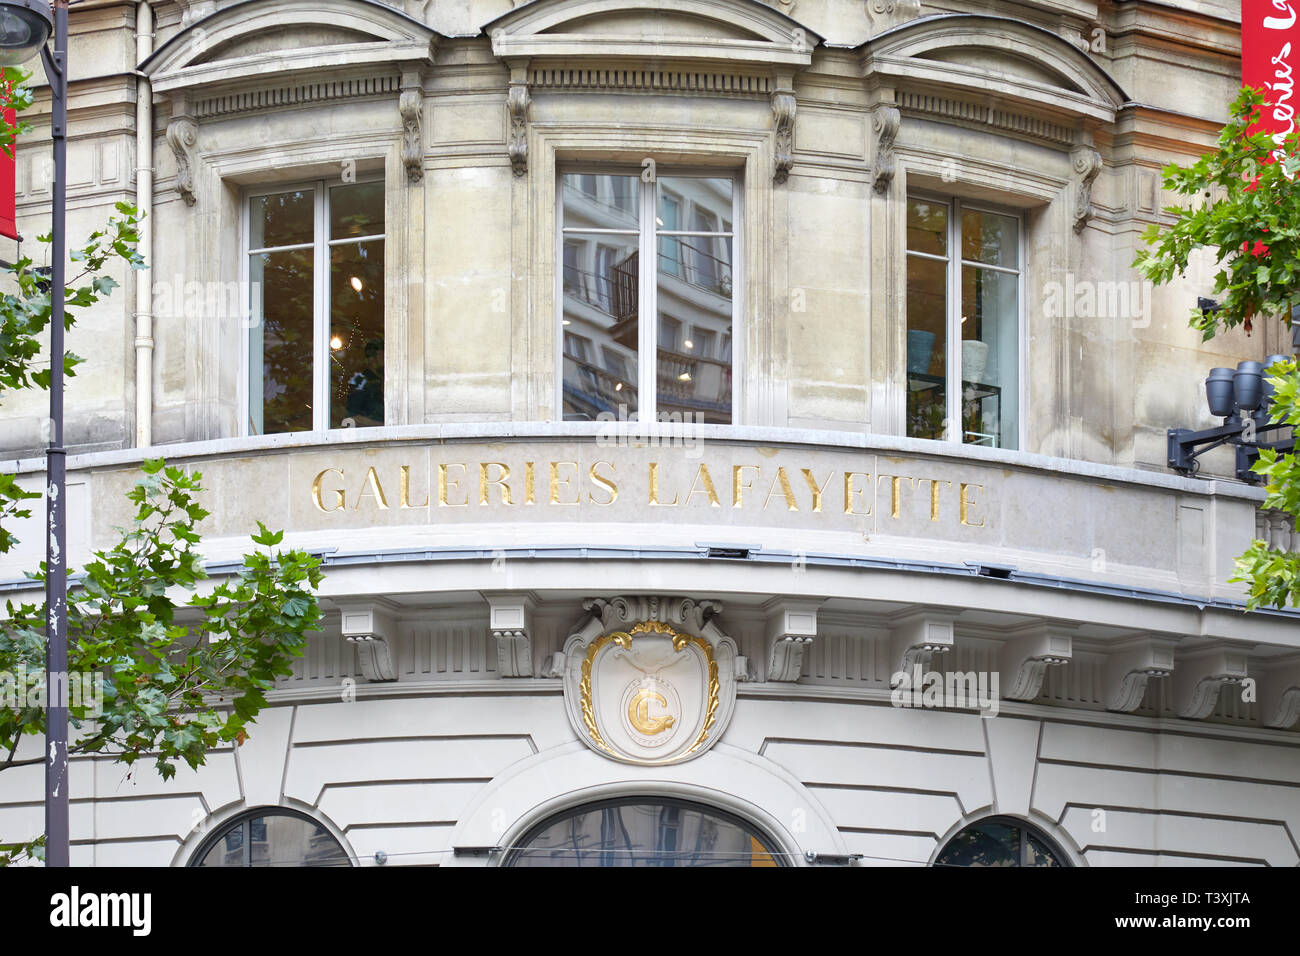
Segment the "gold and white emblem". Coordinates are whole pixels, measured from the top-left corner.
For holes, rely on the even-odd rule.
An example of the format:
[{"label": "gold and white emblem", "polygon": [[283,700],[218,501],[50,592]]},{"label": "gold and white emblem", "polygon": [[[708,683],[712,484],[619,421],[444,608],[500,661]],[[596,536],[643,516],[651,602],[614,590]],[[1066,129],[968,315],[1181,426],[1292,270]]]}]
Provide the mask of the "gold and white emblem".
[{"label": "gold and white emblem", "polygon": [[[565,645],[566,702],[576,731],[588,746],[607,757],[639,764],[658,765],[681,762],[704,752],[720,736],[734,704],[735,644],[713,626],[698,604],[688,599],[620,598],[610,602],[598,599],[587,603],[597,611]],[[648,617],[626,623],[622,615],[635,612],[675,617],[673,623]]]}]

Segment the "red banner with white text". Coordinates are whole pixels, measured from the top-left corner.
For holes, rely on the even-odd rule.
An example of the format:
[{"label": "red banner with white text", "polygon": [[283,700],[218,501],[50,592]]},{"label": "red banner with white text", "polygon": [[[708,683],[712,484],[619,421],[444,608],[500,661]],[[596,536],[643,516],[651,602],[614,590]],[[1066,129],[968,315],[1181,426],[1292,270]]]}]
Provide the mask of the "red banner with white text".
[{"label": "red banner with white text", "polygon": [[1295,129],[1296,101],[1294,97],[1295,68],[1300,65],[1300,0],[1242,0],[1242,85],[1264,90],[1265,101],[1252,132],[1267,131],[1278,144]]}]

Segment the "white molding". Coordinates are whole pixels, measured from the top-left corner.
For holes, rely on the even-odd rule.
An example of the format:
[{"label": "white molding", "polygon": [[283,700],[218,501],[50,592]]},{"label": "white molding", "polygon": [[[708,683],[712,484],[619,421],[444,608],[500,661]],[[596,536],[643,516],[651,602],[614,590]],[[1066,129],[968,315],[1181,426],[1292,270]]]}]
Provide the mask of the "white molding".
[{"label": "white molding", "polygon": [[536,595],[525,592],[482,592],[482,596],[489,603],[489,629],[496,643],[498,675],[503,678],[524,678],[533,676],[532,613],[539,601]]},{"label": "white molding", "polygon": [[1132,714],[1141,704],[1151,678],[1167,677],[1173,673],[1175,641],[1143,635],[1124,649],[1115,649],[1110,652],[1105,663],[1104,679],[1105,701],[1108,711]]},{"label": "white molding", "polygon": [[767,615],[768,664],[766,677],[768,681],[795,682],[800,678],[805,651],[816,637],[818,632],[817,612],[823,602],[793,600],[777,596],[762,606]]},{"label": "white molding", "polygon": [[1193,658],[1178,661],[1174,674],[1174,710],[1180,718],[1201,721],[1215,711],[1222,687],[1242,684],[1248,673],[1247,657],[1244,653],[1220,648],[1199,655]]},{"label": "white molding", "polygon": [[[779,765],[759,755],[723,743],[688,764],[647,768],[605,760],[575,741],[539,753],[511,766],[482,789],[460,817],[450,837],[450,847],[510,847],[546,818],[584,804],[615,797],[664,796],[694,801],[740,815],[768,834],[795,865],[805,865],[804,853],[844,855],[848,852],[833,819],[813,793]],[[500,866],[504,854],[483,857],[457,856],[453,853],[442,864],[449,866]]]},{"label": "white molding", "polygon": [[[755,0],[656,0],[653,16],[703,21],[732,34],[734,38],[702,35],[688,36],[669,34],[598,34],[564,31],[567,24],[632,13],[647,14],[644,5],[628,0],[536,0],[486,23],[482,30],[491,37],[493,53],[498,57],[564,60],[591,58],[647,59],[659,62],[702,62],[803,68],[811,64],[812,50],[823,38],[786,16]],[[741,39],[737,34],[759,39]]]},{"label": "white molding", "polygon": [[954,624],[958,612],[927,611],[905,615],[891,626],[891,651],[890,660],[891,674],[900,672],[910,674],[917,667],[925,668],[936,654],[944,653],[955,647]]},{"label": "white molding", "polygon": [[999,665],[1001,673],[1001,697],[1012,700],[1031,701],[1039,695],[1048,667],[1064,665],[1072,659],[1072,627],[1057,625],[1035,625],[1026,632],[1008,639],[999,652]]},{"label": "white molding", "polygon": [[390,638],[395,638],[396,628],[390,615],[374,603],[340,603],[341,632],[345,641],[355,647],[360,668],[364,677],[370,682],[385,682],[398,680],[395,649],[389,643]]}]

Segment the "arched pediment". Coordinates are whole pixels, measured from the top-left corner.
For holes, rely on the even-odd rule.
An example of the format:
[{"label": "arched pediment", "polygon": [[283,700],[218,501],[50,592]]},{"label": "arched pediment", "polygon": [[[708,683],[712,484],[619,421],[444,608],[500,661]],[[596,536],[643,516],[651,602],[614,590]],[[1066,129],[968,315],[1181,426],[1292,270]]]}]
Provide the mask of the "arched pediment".
[{"label": "arched pediment", "polygon": [[225,7],[183,29],[139,66],[151,78],[154,91],[160,94],[187,88],[231,84],[324,69],[373,66],[391,69],[430,63],[438,34],[424,24],[387,5],[370,0],[248,0]]},{"label": "arched pediment", "polygon": [[640,58],[668,61],[704,62],[800,69],[811,62],[811,51],[823,39],[786,15],[754,0],[533,0],[485,25],[484,30],[492,39],[493,51],[498,57],[523,59],[558,58],[568,61],[592,58]]},{"label": "arched pediment", "polygon": [[1037,111],[1047,110],[1063,118],[1087,118],[1110,123],[1128,98],[1117,83],[1076,46],[1048,30],[1010,18],[984,15],[944,14],[914,20],[880,34],[862,46],[864,72],[897,87],[957,90],[964,88],[986,101],[990,94],[1009,102],[1017,101]]}]

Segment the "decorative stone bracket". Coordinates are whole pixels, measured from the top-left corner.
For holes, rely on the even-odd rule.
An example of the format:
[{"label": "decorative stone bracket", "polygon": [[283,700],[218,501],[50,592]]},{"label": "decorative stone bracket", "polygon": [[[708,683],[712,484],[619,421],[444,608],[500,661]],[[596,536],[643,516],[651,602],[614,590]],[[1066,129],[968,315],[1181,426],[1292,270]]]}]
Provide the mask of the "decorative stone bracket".
[{"label": "decorative stone bracket", "polygon": [[936,614],[909,615],[901,620],[891,629],[892,660],[896,670],[910,674],[915,667],[926,668],[935,653],[944,653],[954,646],[954,615]]},{"label": "decorative stone bracket", "polygon": [[503,678],[533,677],[531,632],[532,612],[538,602],[533,594],[515,592],[511,593],[483,593],[490,606],[489,626],[497,646],[498,675]]},{"label": "decorative stone bracket", "polygon": [[766,603],[763,608],[767,613],[767,637],[769,652],[767,681],[795,682],[801,675],[804,653],[817,635],[817,610],[822,602],[805,602],[776,598]]},{"label": "decorative stone bracket", "polygon": [[1174,670],[1174,642],[1141,637],[1123,648],[1112,651],[1105,664],[1105,685],[1108,696],[1106,702],[1107,709],[1116,712],[1131,713],[1141,705],[1149,682],[1152,678],[1168,677]]},{"label": "decorative stone bracket", "polygon": [[1179,663],[1174,675],[1174,708],[1179,717],[1195,720],[1202,720],[1213,712],[1218,701],[1220,691],[1224,686],[1241,684],[1247,676],[1247,658],[1242,652],[1218,650]]},{"label": "decorative stone bracket", "polygon": [[797,104],[792,83],[792,77],[788,75],[779,75],[774,78],[773,89],[771,95],[771,105],[774,121],[774,183],[780,185],[786,182],[794,162],[793,149],[793,133]]},{"label": "decorative stone bracket", "polygon": [[1090,147],[1077,147],[1071,154],[1074,173],[1078,179],[1073,229],[1076,234],[1080,234],[1093,214],[1092,197],[1093,185],[1102,168],[1102,159],[1098,151]]},{"label": "decorative stone bracket", "polygon": [[196,166],[197,122],[191,112],[188,97],[179,95],[172,98],[172,114],[166,130],[166,139],[174,154],[177,168],[177,190],[188,206],[193,206],[196,202],[195,181],[194,174]]},{"label": "decorative stone bracket", "polygon": [[1048,667],[1066,664],[1072,659],[1072,640],[1069,633],[1058,626],[1036,628],[1030,633],[1010,638],[999,651],[999,668],[1001,672],[1001,697],[1010,700],[1031,701],[1039,695]]},{"label": "decorative stone bracket", "polygon": [[389,638],[396,632],[390,616],[374,604],[340,605],[342,633],[345,640],[356,648],[359,665],[366,680],[373,682],[393,681],[397,680],[395,656],[388,642]]},{"label": "decorative stone bracket", "polygon": [[872,183],[876,193],[886,196],[896,172],[895,142],[901,126],[901,114],[897,106],[887,105],[879,105],[873,113],[872,126],[876,137],[873,158]]},{"label": "decorative stone bracket", "polygon": [[409,182],[417,184],[423,177],[424,138],[423,127],[423,107],[424,95],[422,79],[418,71],[404,71],[402,75],[399,108],[403,126],[401,154],[403,164],[406,170]]},{"label": "decorative stone bracket", "polygon": [[1300,659],[1292,659],[1265,672],[1259,676],[1258,699],[1261,718],[1266,727],[1279,729],[1291,729],[1300,718]]},{"label": "decorative stone bracket", "polygon": [[506,103],[510,121],[509,137],[507,146],[513,172],[516,177],[525,176],[527,169],[528,139],[527,118],[531,100],[527,79],[527,61],[511,61],[509,86]]}]

